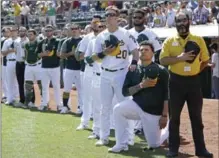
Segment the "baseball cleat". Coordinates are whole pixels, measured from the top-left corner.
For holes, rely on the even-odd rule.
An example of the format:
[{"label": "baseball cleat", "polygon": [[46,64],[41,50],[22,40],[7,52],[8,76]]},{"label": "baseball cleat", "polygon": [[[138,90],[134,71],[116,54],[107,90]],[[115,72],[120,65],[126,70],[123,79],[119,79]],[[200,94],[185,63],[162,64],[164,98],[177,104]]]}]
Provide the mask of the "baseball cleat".
[{"label": "baseball cleat", "polygon": [[134,142],[135,143],[133,139],[129,139],[128,141],[128,145],[133,146],[134,146]]},{"label": "baseball cleat", "polygon": [[40,111],[44,111],[48,110],[48,106],[46,106],[40,105],[42,106],[38,107],[39,112]]},{"label": "baseball cleat", "polygon": [[76,114],[81,115],[82,113],[82,111],[79,107],[76,112]]},{"label": "baseball cleat", "polygon": [[6,101],[5,104],[6,105],[13,106],[15,103],[15,101],[10,102]]},{"label": "baseball cleat", "polygon": [[63,107],[62,108],[60,112],[60,114],[64,114],[69,113],[70,110],[66,107],[65,106]]},{"label": "baseball cleat", "polygon": [[7,100],[6,96],[5,98],[4,96],[1,101],[1,103],[5,103]]},{"label": "baseball cleat", "polygon": [[103,140],[105,139],[101,139],[97,141],[95,145],[97,146],[101,146],[108,145],[109,144],[109,140],[107,139]]},{"label": "baseball cleat", "polygon": [[108,149],[108,152],[119,153],[123,151],[128,151],[128,146],[126,145],[122,146],[118,145],[117,145],[113,146],[113,147]]},{"label": "baseball cleat", "polygon": [[28,105],[28,107],[32,109],[33,108],[37,108],[37,106],[32,102],[31,101]]},{"label": "baseball cleat", "polygon": [[90,139],[99,139],[99,136],[97,134],[93,133],[87,138]]},{"label": "baseball cleat", "polygon": [[13,104],[13,107],[18,108],[26,106],[24,104],[20,102],[17,102]]},{"label": "baseball cleat", "polygon": [[60,112],[62,110],[63,106],[58,105],[57,108],[57,112]]},{"label": "baseball cleat", "polygon": [[76,129],[77,131],[82,130],[88,129],[88,125],[86,125],[80,124]]}]

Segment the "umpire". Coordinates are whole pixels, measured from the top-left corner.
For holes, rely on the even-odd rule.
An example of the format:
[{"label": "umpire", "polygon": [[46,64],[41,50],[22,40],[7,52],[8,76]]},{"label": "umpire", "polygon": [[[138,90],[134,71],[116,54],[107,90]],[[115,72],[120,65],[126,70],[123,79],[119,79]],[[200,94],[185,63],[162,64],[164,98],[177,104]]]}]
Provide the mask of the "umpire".
[{"label": "umpire", "polygon": [[180,12],[175,16],[176,27],[178,34],[174,37],[169,38],[164,41],[162,50],[160,56],[160,61],[162,65],[169,65],[170,77],[169,85],[170,91],[170,116],[169,133],[170,131],[169,140],[169,152],[167,153],[167,157],[175,157],[178,155],[178,151],[180,143],[179,129],[180,123],[180,115],[183,108],[185,102],[187,102],[190,119],[191,121],[193,137],[195,145],[195,151],[196,156],[213,158],[213,154],[208,152],[205,145],[204,139],[202,117],[202,112],[203,100],[199,73],[205,68],[209,61],[209,57],[207,48],[205,42],[202,37],[197,36],[190,33],[189,28],[190,26],[189,21],[189,17],[187,14]]}]

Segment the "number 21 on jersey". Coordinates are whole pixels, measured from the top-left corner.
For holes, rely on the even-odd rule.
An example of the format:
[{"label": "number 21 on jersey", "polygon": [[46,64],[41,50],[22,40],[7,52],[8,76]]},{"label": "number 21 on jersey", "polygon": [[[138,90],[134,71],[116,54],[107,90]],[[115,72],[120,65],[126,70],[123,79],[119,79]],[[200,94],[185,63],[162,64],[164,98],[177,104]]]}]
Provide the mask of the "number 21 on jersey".
[{"label": "number 21 on jersey", "polygon": [[116,56],[117,59],[126,59],[127,55],[128,55],[128,51],[127,50],[123,50],[121,51],[120,49],[120,53],[117,55]]}]

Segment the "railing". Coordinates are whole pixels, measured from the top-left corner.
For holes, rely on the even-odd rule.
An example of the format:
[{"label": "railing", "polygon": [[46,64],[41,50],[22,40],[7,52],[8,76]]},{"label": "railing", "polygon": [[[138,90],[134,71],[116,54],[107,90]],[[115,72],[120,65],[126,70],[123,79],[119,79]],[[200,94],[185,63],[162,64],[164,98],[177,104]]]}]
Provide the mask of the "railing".
[{"label": "railing", "polygon": [[[74,22],[80,24],[86,24],[90,23],[90,21],[95,14],[97,14],[104,18],[104,11],[96,11],[94,12],[72,12],[70,17],[69,15],[69,12],[65,12],[64,14],[57,14],[56,17],[56,25],[60,27],[64,25],[68,22]],[[28,18],[28,22],[30,27],[40,26],[40,22],[39,20],[40,16],[36,14],[37,15],[29,15]],[[1,24],[2,26],[9,25],[14,25],[15,17],[12,15],[7,15],[3,17],[2,15],[1,20]],[[48,16],[46,16],[47,18],[48,20]]]}]

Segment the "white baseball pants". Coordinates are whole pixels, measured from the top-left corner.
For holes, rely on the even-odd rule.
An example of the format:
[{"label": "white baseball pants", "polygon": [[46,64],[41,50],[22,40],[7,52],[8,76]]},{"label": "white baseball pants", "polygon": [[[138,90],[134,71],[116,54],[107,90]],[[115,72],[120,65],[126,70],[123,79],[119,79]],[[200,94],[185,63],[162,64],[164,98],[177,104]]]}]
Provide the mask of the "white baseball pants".
[{"label": "white baseball pants", "polygon": [[100,85],[100,76],[99,76],[95,74],[94,74],[92,78],[92,100],[93,122],[93,133],[94,133],[99,136],[100,134],[100,110],[101,106]]},{"label": "white baseball pants", "polygon": [[70,92],[72,88],[72,85],[74,82],[77,89],[77,91],[78,105],[81,106],[82,104],[82,100],[81,85],[80,70],[76,70],[64,69],[64,74],[63,78],[64,76],[63,82],[64,80],[64,92],[66,92],[70,93]]},{"label": "white baseball pants", "polygon": [[43,100],[42,101],[42,105],[45,106],[49,103],[49,86],[51,80],[52,82],[52,83],[54,91],[54,98],[56,102],[57,106],[61,106],[62,104],[61,100],[60,87],[60,67],[56,67],[58,68],[42,68],[42,76],[41,80],[42,86],[42,96]]},{"label": "white baseball pants", "polygon": [[93,71],[93,67],[91,67],[88,65],[86,65],[84,74],[83,83],[83,111],[82,109],[83,113],[81,119],[81,124],[86,125],[88,125],[90,119],[92,107],[92,92],[93,94],[92,87],[92,83]]},{"label": "white baseball pants", "polygon": [[[126,77],[127,69],[125,69],[123,70],[114,72],[102,71],[101,76],[101,82],[100,86],[101,92],[101,114],[100,133],[100,139],[108,139],[108,138],[110,134],[110,114],[113,108],[112,101],[115,94],[115,96],[118,102],[120,102],[126,99],[128,99],[128,97],[124,97],[122,93],[122,89],[125,78]],[[133,121],[129,121],[129,128],[126,129],[126,131],[125,135],[128,140],[130,138],[130,134],[133,135]]]},{"label": "white baseball pants", "polygon": [[128,120],[141,120],[145,136],[146,141],[147,139],[148,146],[154,148],[158,147],[167,139],[169,135],[168,126],[169,122],[167,125],[164,129],[160,130],[159,121],[161,116],[153,115],[145,112],[132,100],[125,100],[114,107],[115,128],[116,145],[126,145],[127,143],[126,137],[124,136],[125,132],[125,129],[129,128],[128,127]]},{"label": "white baseball pants", "polygon": [[7,97],[7,92],[8,94],[7,89],[7,81],[6,74],[7,70],[6,72],[6,66],[3,66],[2,64],[2,69],[1,74],[2,72],[1,76],[2,84],[2,97]]},{"label": "white baseball pants", "polygon": [[7,102],[11,103],[12,101],[16,100],[16,99],[19,95],[18,84],[16,74],[16,61],[7,61],[6,71],[7,87]]},{"label": "white baseball pants", "polygon": [[25,68],[25,81],[36,81],[41,80],[41,75],[42,77],[41,72],[42,74],[41,68],[42,70],[41,65],[42,64],[38,64],[34,66],[33,65],[29,65],[27,64]]},{"label": "white baseball pants", "polygon": [[83,84],[84,72],[82,71],[80,71],[80,76],[81,90],[82,100],[82,104],[80,106],[80,110],[83,111],[83,103],[84,105],[83,100],[83,93],[84,95],[83,90]]}]

